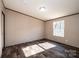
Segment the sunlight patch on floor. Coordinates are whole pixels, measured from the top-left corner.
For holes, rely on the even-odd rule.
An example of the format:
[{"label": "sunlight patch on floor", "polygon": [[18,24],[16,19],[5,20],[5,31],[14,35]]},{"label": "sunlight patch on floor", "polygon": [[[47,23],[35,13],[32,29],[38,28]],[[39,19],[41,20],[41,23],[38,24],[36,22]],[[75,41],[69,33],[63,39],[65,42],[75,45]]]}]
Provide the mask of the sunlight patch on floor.
[{"label": "sunlight patch on floor", "polygon": [[42,52],[48,49],[56,47],[56,45],[54,44],[52,44],[48,42],[43,42],[45,43],[41,43],[29,46],[22,48],[23,51],[26,57],[28,57]]},{"label": "sunlight patch on floor", "polygon": [[23,48],[22,49],[26,57],[28,57],[36,54],[44,51],[44,49],[43,49],[37,45],[33,45],[31,46],[30,46]]},{"label": "sunlight patch on floor", "polygon": [[57,46],[54,44],[48,43],[50,42],[46,42],[44,43],[40,43],[39,45],[45,49],[49,49]]}]

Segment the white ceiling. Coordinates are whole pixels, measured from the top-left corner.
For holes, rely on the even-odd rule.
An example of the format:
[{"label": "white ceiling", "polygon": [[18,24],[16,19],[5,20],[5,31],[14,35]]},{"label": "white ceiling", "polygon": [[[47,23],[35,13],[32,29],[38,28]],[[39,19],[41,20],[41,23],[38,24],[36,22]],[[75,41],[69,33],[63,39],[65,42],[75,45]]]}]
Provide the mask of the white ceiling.
[{"label": "white ceiling", "polygon": [[[5,5],[5,7],[12,9],[16,11],[18,11],[31,16],[41,19],[46,21],[47,20],[48,20],[60,17],[72,14],[77,13],[79,12],[79,0],[3,0],[3,1]],[[46,9],[47,10],[43,12],[38,9],[41,7],[43,7],[43,5]]]}]

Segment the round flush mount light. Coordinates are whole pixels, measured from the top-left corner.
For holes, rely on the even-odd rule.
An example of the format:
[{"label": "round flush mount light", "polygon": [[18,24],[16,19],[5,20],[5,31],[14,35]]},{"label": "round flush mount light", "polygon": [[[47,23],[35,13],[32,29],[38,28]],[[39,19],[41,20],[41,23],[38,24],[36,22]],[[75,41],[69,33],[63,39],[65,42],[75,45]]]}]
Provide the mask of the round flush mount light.
[{"label": "round flush mount light", "polygon": [[27,3],[29,1],[25,0],[24,1],[24,3]]},{"label": "round flush mount light", "polygon": [[42,12],[46,11],[46,7],[40,7],[40,9],[39,7],[40,11],[44,11]]}]

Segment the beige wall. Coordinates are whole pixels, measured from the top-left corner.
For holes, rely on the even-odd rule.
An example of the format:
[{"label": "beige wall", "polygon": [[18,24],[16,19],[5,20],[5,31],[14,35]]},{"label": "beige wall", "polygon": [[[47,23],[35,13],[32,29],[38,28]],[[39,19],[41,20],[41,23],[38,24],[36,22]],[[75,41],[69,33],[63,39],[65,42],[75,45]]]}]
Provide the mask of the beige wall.
[{"label": "beige wall", "polygon": [[[48,21],[45,23],[46,31],[46,38],[56,41],[62,43],[73,46],[78,47],[79,47],[79,14],[77,15],[71,16],[58,19],[50,21]],[[53,23],[54,21],[58,21],[59,20],[64,20],[65,21],[65,25],[64,23],[65,27],[64,34],[66,36],[62,37],[53,36]]]},{"label": "beige wall", "polygon": [[23,15],[13,11],[9,10],[6,9],[6,22],[5,20],[6,24],[5,28],[6,26],[5,30],[6,30],[5,36],[6,40],[5,38],[6,42],[6,46],[9,46],[21,43],[29,42],[32,41],[42,39],[44,38],[44,22],[40,20],[35,19],[31,17]]},{"label": "beige wall", "polygon": [[3,34],[2,29],[3,31],[2,26],[2,22],[3,20],[2,15],[2,11],[5,12],[2,2],[2,0],[0,0],[0,58],[2,54],[3,42]]}]

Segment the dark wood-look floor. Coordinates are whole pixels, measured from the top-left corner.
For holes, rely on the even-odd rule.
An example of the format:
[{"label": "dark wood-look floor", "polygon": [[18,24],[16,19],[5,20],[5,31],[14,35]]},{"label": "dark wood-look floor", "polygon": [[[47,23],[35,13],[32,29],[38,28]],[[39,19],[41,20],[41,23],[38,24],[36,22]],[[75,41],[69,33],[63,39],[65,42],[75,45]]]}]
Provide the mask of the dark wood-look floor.
[{"label": "dark wood-look floor", "polygon": [[[12,46],[7,47],[4,49],[3,50],[2,58],[26,58],[24,57],[29,58],[69,58],[78,57],[79,55],[78,53],[79,51],[76,49],[75,48],[73,49],[68,46],[67,46],[60,44],[57,43],[49,40],[44,40],[46,39],[42,40],[39,40],[32,42],[20,44]],[[24,53],[22,49],[23,48],[30,46],[33,46],[31,45],[36,45],[45,50],[43,51],[33,55],[31,55],[27,57]],[[38,44],[44,43],[47,42],[53,45],[57,45],[48,49],[46,49]],[[39,49],[38,50],[39,52]],[[26,52],[27,54],[27,51]]]}]

